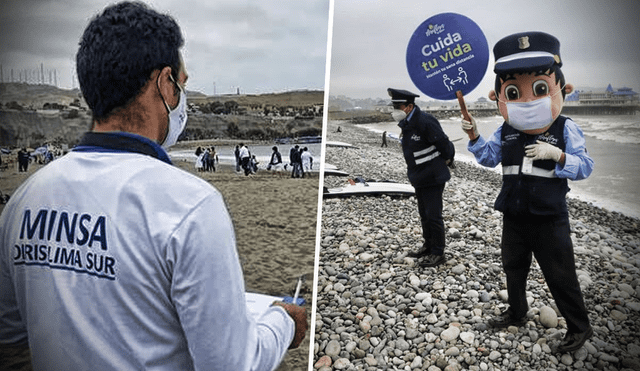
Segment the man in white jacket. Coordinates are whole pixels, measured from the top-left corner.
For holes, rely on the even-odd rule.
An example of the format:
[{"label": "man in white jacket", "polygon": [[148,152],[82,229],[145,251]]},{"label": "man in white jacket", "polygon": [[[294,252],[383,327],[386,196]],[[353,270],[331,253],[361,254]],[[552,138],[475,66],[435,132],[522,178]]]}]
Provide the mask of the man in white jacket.
[{"label": "man in white jacket", "polygon": [[0,350],[29,349],[34,370],[273,370],[290,347],[297,347],[305,335],[307,324],[305,308],[278,302],[255,320],[247,310],[243,277],[236,248],[233,225],[221,194],[205,181],[171,165],[165,149],[175,143],[186,123],[184,84],[188,78],[179,50],[183,42],[179,27],[171,17],[157,13],[141,3],[124,3],[112,5],[90,22],[80,42],[77,58],[77,71],[82,92],[94,115],[93,128],[73,151],[34,174],[14,194],[0,217]]},{"label": "man in white jacket", "polygon": [[313,158],[307,147],[304,147],[301,156],[303,167],[303,171],[307,172],[311,171],[313,162]]}]

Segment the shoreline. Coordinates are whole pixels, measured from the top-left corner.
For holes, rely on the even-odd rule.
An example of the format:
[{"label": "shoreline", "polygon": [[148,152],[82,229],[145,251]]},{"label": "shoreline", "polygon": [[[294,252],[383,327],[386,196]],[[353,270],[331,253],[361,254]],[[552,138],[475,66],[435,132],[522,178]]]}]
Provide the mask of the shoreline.
[{"label": "shoreline", "polygon": [[[445,221],[447,263],[435,268],[422,268],[406,253],[422,244],[421,230],[415,198],[361,197],[323,199],[314,339],[314,366],[319,371],[353,367],[365,370],[388,369],[459,370],[548,369],[640,369],[640,231],[638,219],[605,210],[583,201],[567,199],[577,272],[595,335],[583,348],[570,354],[558,354],[553,351],[566,331],[564,319],[553,309],[555,305],[539,268],[534,262],[528,277],[527,289],[530,307],[525,326],[499,330],[489,328],[485,321],[506,308],[506,284],[500,256],[502,214],[492,208],[502,183],[501,174],[463,162],[457,162],[451,179],[445,187],[443,216]],[[388,148],[380,148],[380,135],[344,121],[328,121],[326,140],[349,142],[359,148],[351,149],[330,147],[326,149],[325,161],[354,176],[380,180],[387,179],[408,183],[406,169],[399,142],[388,141]],[[325,177],[324,187],[344,185],[345,178]],[[555,325],[549,324],[547,314],[557,321]],[[335,133],[339,124],[343,132]]]},{"label": "shoreline", "polygon": [[[640,219],[640,204],[636,187],[639,169],[635,160],[640,152],[640,148],[636,144],[617,142],[598,138],[585,131],[588,150],[595,162],[594,170],[590,177],[584,180],[568,182],[571,190],[567,195],[569,199],[577,199],[607,210],[620,213],[633,218]],[[455,143],[456,151],[456,158],[479,168],[502,174],[500,165],[493,169],[487,168],[478,164],[473,156],[467,149],[467,141],[460,130],[458,121],[450,119],[440,120],[446,134],[452,139],[460,139]],[[390,127],[389,131],[397,135],[395,123],[383,123],[363,125],[377,134]],[[488,136],[496,130],[497,124],[496,120],[485,121],[481,120],[480,123],[483,127],[483,133]]]}]

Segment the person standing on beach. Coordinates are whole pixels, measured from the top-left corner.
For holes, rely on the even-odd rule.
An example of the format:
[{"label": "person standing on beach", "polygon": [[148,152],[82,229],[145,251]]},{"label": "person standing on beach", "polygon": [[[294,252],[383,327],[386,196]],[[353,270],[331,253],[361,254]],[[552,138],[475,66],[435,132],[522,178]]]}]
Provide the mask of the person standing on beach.
[{"label": "person standing on beach", "polygon": [[382,134],[382,143],[381,147],[385,147],[389,146],[387,144],[387,131],[384,131]]},{"label": "person standing on beach", "polygon": [[209,167],[211,171],[215,172],[216,170],[216,163],[219,163],[219,158],[214,146],[213,145],[210,149],[209,162]]},{"label": "person standing on beach", "polygon": [[294,176],[295,172],[295,168],[294,163],[295,165],[295,160],[296,154],[298,151],[299,146],[295,145],[290,148],[289,157],[289,164],[291,165],[292,169],[292,179]]},{"label": "person standing on beach", "polygon": [[313,164],[313,157],[308,149],[308,147],[303,147],[301,153],[301,159],[303,173],[305,171],[308,171],[307,172],[311,171]]},{"label": "person standing on beach", "polygon": [[442,198],[445,185],[450,178],[450,172],[447,166],[453,161],[455,154],[455,147],[443,131],[437,119],[431,115],[422,111],[415,104],[415,98],[419,96],[406,90],[388,88],[394,110],[392,114],[402,131],[401,145],[406,163],[408,177],[415,190],[424,239],[424,243],[419,249],[409,252],[408,256],[419,258],[424,257],[421,266],[426,267],[433,267],[443,264],[446,260],[444,253],[445,247],[445,232],[442,214],[443,204]]},{"label": "person standing on beach", "polygon": [[210,169],[209,165],[210,165],[209,161],[209,157],[210,153],[208,148],[205,148],[203,153],[202,162],[203,166],[203,170],[208,172]]},{"label": "person standing on beach", "polygon": [[307,329],[305,308],[276,301],[256,320],[247,308],[243,275],[237,251],[233,224],[222,195],[206,181],[172,165],[166,149],[175,143],[187,121],[185,85],[188,76],[180,52],[184,40],[175,19],[157,12],[140,2],[122,2],[110,6],[91,20],[80,39],[76,68],[81,91],[93,114],[92,128],[72,151],[34,174],[18,188],[0,216],[0,369],[8,352],[30,350],[34,370],[271,370],[277,367],[288,349],[299,346]]},{"label": "person standing on beach", "polygon": [[281,166],[282,162],[282,158],[277,146],[273,146],[275,147],[272,147],[272,152],[273,151],[271,156],[270,161],[267,167],[267,170],[271,170],[272,168],[275,170],[279,170]]},{"label": "person standing on beach", "polygon": [[292,178],[299,178],[304,177],[304,173],[302,167],[301,148],[296,144],[290,151],[290,161],[292,165]]},{"label": "person standing on beach", "polygon": [[201,152],[196,158],[195,167],[198,172],[199,172],[203,171],[204,167],[204,152]]},{"label": "person standing on beach", "polygon": [[561,70],[560,43],[554,36],[540,32],[527,32],[510,35],[498,41],[493,50],[496,62],[494,69],[496,76],[495,89],[489,93],[489,98],[497,102],[499,110],[505,121],[488,140],[479,135],[475,119],[462,120],[462,128],[469,136],[468,148],[482,166],[494,167],[502,162],[503,184],[494,207],[503,213],[502,262],[506,274],[509,309],[489,321],[495,328],[525,324],[528,307],[526,296],[526,284],[533,254],[540,266],[550,291],[560,312],[567,322],[567,333],[556,350],[561,353],[574,351],[580,348],[593,334],[576,273],[566,198],[568,189],[567,179],[578,180],[587,178],[593,170],[593,160],[588,156],[582,130],[569,118],[560,115],[565,95],[573,92],[573,86],[566,83]]},{"label": "person standing on beach", "polygon": [[30,155],[26,148],[22,148],[18,153],[17,155],[18,161],[19,172],[27,172],[30,158]]},{"label": "person standing on beach", "polygon": [[236,163],[236,172],[240,172],[241,165],[240,156],[240,146],[238,145],[236,145],[234,152]]},{"label": "person standing on beach", "polygon": [[247,176],[252,173],[251,162],[251,154],[247,146],[242,143],[240,143],[239,154],[239,158],[242,169],[244,170],[245,176]]}]

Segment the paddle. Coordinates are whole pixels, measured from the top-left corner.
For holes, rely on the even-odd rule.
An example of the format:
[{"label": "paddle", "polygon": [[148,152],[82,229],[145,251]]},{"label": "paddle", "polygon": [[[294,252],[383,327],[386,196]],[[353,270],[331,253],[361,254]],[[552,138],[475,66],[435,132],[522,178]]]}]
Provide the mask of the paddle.
[{"label": "paddle", "polygon": [[476,23],[465,16],[455,13],[442,13],[430,17],[417,27],[410,39],[407,47],[406,62],[408,72],[415,86],[422,92],[432,98],[440,100],[448,100],[457,99],[463,116],[465,120],[471,120],[464,99],[464,95],[470,93],[480,83],[484,76],[487,68],[489,57],[489,50],[487,41],[482,31]]}]

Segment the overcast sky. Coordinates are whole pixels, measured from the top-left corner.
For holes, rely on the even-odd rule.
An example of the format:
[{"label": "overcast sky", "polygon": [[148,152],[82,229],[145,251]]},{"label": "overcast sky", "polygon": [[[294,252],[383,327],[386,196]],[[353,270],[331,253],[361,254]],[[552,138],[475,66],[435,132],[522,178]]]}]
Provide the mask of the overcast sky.
[{"label": "overcast sky", "polygon": [[330,85],[328,89],[331,95],[344,95],[355,98],[389,98],[385,90],[390,87],[408,89],[422,96],[418,99],[430,100],[415,87],[407,72],[405,60],[408,42],[416,28],[424,21],[434,15],[445,12],[453,12],[467,16],[477,23],[487,38],[490,52],[489,66],[483,80],[477,88],[467,95],[467,100],[475,100],[481,96],[485,97],[493,87],[495,76],[493,69],[494,60],[492,50],[497,41],[510,34],[527,31],[543,31],[556,36],[561,42],[560,53],[564,63],[562,69],[567,82],[579,87],[591,87],[604,90],[609,83],[615,88],[627,86],[640,93],[640,0],[628,0],[561,0],[486,0],[482,1],[456,0],[402,0],[335,0],[334,6]]},{"label": "overcast sky", "polygon": [[[329,13],[329,0],[150,0],[145,2],[160,12],[172,15],[181,27],[186,42],[182,50],[190,77],[187,89],[200,91],[210,95],[214,93],[221,94],[236,92],[239,87],[242,93],[253,94],[303,89],[324,90]],[[77,87],[77,82],[72,79],[79,39],[90,19],[115,1],[93,0],[0,0],[0,62],[5,82],[11,80],[11,69],[14,69],[14,79],[18,79],[20,71],[26,71],[34,80],[42,63],[47,83],[50,71],[56,70],[58,86],[66,88]]]}]

